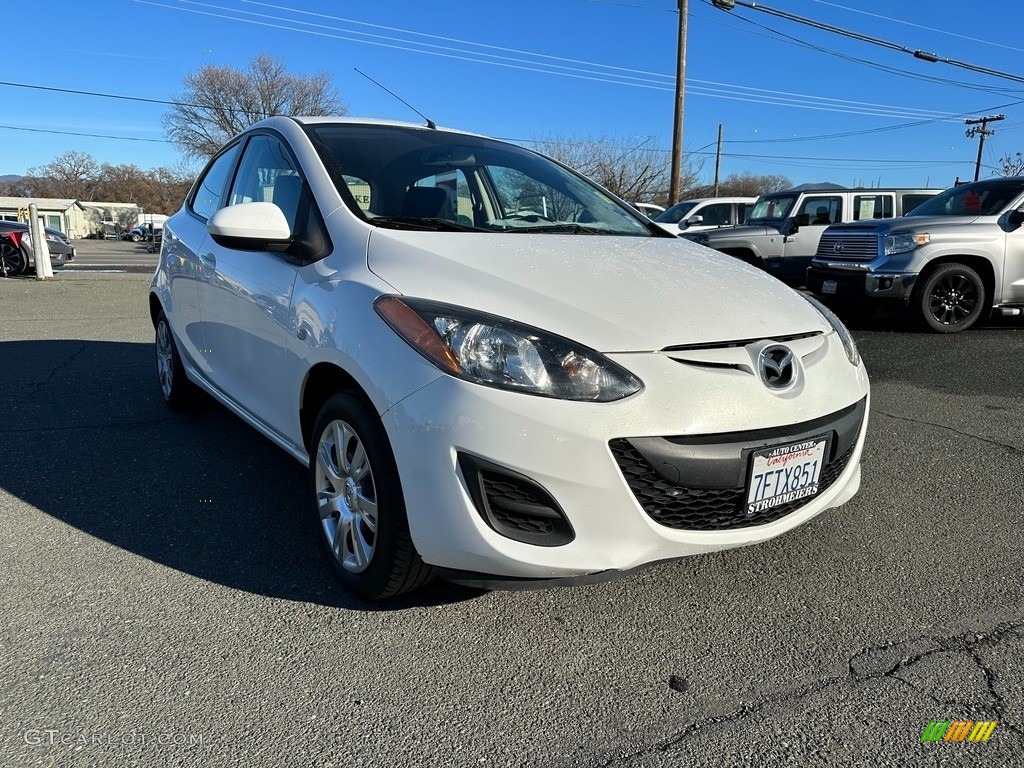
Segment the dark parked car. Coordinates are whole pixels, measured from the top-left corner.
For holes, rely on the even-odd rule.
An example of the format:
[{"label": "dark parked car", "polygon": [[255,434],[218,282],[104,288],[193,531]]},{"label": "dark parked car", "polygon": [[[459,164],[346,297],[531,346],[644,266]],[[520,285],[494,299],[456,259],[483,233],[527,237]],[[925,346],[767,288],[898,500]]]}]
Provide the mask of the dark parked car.
[{"label": "dark parked car", "polygon": [[[28,231],[28,225],[20,222],[0,221],[0,276],[15,276],[23,274],[33,269],[35,264],[33,251],[26,238]],[[57,229],[46,227],[44,229],[52,266],[61,266],[75,258],[76,250],[69,239]]]}]

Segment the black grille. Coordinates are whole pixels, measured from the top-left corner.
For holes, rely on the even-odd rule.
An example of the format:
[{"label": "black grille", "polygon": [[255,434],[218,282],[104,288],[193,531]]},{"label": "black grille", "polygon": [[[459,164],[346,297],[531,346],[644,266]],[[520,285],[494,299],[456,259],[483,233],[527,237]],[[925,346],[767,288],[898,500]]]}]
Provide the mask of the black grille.
[{"label": "black grille", "polygon": [[479,474],[491,513],[497,523],[521,531],[545,535],[551,534],[554,530],[554,521],[549,517],[541,517],[536,513],[551,510],[549,499],[544,499],[527,484],[513,478],[484,470]]},{"label": "black grille", "polygon": [[520,474],[468,454],[459,453],[458,462],[475,507],[487,524],[499,534],[518,541],[539,546],[559,546],[571,542],[575,536],[572,526],[557,503],[545,489],[531,479]]},{"label": "black grille", "polygon": [[[675,485],[661,478],[642,455],[625,438],[610,441],[610,447],[627,483],[645,512],[658,523],[672,529],[698,531],[718,531],[750,527],[774,522],[797,510],[811,500],[801,499],[748,515],[745,509],[745,488],[705,489]],[[855,448],[855,444],[849,447],[846,452],[823,467],[819,480],[819,493],[831,486],[845,469]]]},{"label": "black grille", "polygon": [[[852,234],[840,232],[830,233],[826,232],[820,238],[816,254],[817,259],[832,260],[870,261],[879,256],[879,240],[877,234]],[[841,243],[841,251],[835,251],[835,246]]]}]

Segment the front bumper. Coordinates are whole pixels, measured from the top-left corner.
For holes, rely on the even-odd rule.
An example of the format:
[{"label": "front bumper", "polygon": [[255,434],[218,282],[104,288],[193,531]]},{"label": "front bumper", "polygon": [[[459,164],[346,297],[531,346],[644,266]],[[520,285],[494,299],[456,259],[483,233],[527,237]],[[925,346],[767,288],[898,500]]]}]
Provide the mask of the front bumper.
[{"label": "front bumper", "polygon": [[[851,367],[835,334],[828,334],[803,355],[801,385],[784,395],[770,393],[752,373],[710,365],[685,363],[661,353],[610,355],[646,383],[644,391],[624,400],[604,404],[561,401],[507,392],[442,376],[382,414],[399,468],[412,537],[423,560],[464,581],[490,584],[527,579],[531,587],[550,579],[602,580],[655,562],[756,543],[779,535],[850,499],[859,488],[861,455],[867,423],[868,385],[865,370]],[[735,459],[719,486],[734,497],[742,494],[751,449],[793,441],[806,423],[824,419],[812,431],[839,435],[827,417],[852,407],[859,409],[859,423],[843,428],[846,444],[832,437],[830,460],[836,461],[828,487],[776,518],[749,525],[726,525],[718,528],[678,527],[656,520],[616,452],[617,440],[646,445],[662,438],[712,447],[725,443]],[[571,525],[571,540],[551,546],[527,543],[501,534],[474,503],[473,479],[464,475],[459,456],[471,455],[532,482],[552,499]],[[738,443],[729,436],[738,432],[748,436]]]},{"label": "front bumper", "polygon": [[857,299],[908,299],[913,290],[918,274],[906,272],[883,272],[871,270],[860,265],[850,268],[840,268],[812,263],[807,272],[806,284],[808,289],[817,295],[827,297]]}]

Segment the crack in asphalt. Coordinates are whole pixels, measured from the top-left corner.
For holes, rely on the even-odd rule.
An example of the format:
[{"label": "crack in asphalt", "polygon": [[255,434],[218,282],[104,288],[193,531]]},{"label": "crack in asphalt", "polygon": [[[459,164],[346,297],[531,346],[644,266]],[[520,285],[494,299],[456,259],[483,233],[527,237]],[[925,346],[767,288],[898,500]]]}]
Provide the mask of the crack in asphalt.
[{"label": "crack in asphalt", "polygon": [[[936,653],[958,652],[967,654],[984,674],[990,702],[982,704],[971,702],[973,706],[993,715],[1001,730],[1013,732],[1024,742],[1024,730],[1004,721],[1005,704],[995,685],[997,675],[981,657],[980,652],[983,648],[994,647],[1007,637],[1020,638],[1024,621],[999,623],[988,632],[970,632],[944,637],[923,636],[895,643],[889,643],[863,648],[854,653],[847,661],[847,674],[825,677],[787,691],[770,694],[753,703],[743,704],[731,712],[687,723],[673,735],[629,754],[610,757],[593,764],[594,768],[608,768],[627,765],[642,756],[670,750],[700,730],[724,723],[737,722],[775,706],[798,700],[843,683],[861,684],[872,680],[889,679],[900,682],[943,706],[962,707],[964,702],[942,700],[901,677],[897,673]],[[905,656],[881,671],[857,670],[857,660],[879,653],[922,642],[932,643],[927,650]]]},{"label": "crack in asphalt", "polygon": [[994,446],[1004,448],[1011,452],[1024,455],[1024,448],[959,430],[953,427],[947,425],[898,415],[877,409],[873,407],[871,410],[873,414],[883,415],[894,419],[913,423],[917,424],[930,426],[949,431],[961,436],[978,440]]},{"label": "crack in asphalt", "polygon": [[75,360],[88,346],[88,342],[82,342],[74,352],[65,360],[56,364],[46,376],[37,382],[31,392],[29,392],[26,399],[31,400],[42,391],[43,388],[51,382],[62,369],[72,364]]}]

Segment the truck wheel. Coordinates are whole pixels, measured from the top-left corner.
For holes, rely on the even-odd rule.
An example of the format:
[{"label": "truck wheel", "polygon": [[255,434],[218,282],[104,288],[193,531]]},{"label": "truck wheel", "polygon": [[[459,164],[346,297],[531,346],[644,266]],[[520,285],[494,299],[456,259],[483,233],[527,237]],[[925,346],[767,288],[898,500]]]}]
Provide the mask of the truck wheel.
[{"label": "truck wheel", "polygon": [[942,264],[926,275],[916,293],[912,304],[919,317],[929,329],[943,333],[956,333],[971,327],[981,315],[985,306],[985,289],[981,278],[974,269],[958,262]]}]

